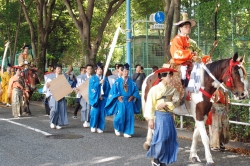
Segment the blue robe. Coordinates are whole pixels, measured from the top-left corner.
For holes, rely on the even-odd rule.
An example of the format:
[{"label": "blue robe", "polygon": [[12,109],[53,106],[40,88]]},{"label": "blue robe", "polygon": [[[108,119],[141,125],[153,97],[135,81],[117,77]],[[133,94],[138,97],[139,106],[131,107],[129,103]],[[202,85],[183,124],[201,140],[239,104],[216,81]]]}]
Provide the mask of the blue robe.
[{"label": "blue robe", "polygon": [[[139,114],[141,109],[141,98],[138,89],[136,85],[132,80],[132,79],[128,78],[127,83],[128,87],[128,91],[127,93],[124,89],[124,78],[120,78],[115,81],[110,91],[108,99],[105,107],[107,111],[106,113],[108,116],[111,115],[115,114],[114,123],[114,127],[117,131],[122,132],[129,135],[134,134],[134,114]],[[127,102],[130,96],[133,96],[134,98],[131,102]],[[122,96],[123,102],[120,102],[118,99],[119,96]]]},{"label": "blue robe", "polygon": [[[89,82],[88,95],[89,93],[88,100],[89,98],[89,103],[92,107],[91,106],[90,117],[90,127],[93,128],[100,128],[98,129],[104,130],[105,126],[105,111],[106,113],[104,106],[105,108],[106,101],[109,93],[110,87],[109,83],[107,78],[104,79],[104,82],[102,87],[101,84],[99,84],[100,81],[98,76],[96,75],[90,78]],[[104,98],[102,99],[104,100],[100,100],[100,97]],[[103,94],[100,93],[104,92],[103,93]]]}]

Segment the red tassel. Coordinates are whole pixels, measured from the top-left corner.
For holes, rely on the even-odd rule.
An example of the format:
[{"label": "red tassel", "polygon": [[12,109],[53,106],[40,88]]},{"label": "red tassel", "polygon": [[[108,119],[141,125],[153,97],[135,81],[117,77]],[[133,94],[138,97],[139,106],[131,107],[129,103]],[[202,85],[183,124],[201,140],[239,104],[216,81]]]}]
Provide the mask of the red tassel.
[{"label": "red tassel", "polygon": [[189,90],[188,93],[186,97],[186,100],[191,101],[191,98]]}]

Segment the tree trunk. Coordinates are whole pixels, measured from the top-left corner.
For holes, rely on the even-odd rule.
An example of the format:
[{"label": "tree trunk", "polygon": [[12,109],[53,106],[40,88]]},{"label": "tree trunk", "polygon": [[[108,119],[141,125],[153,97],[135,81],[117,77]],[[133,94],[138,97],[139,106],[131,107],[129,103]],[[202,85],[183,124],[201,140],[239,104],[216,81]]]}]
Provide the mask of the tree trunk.
[{"label": "tree trunk", "polygon": [[91,23],[93,15],[95,2],[94,0],[88,0],[86,9],[84,8],[81,0],[76,0],[77,5],[77,9],[75,9],[75,12],[78,8],[79,17],[78,15],[77,17],[73,11],[72,4],[73,2],[69,0],[63,0],[64,3],[75,25],[78,30],[81,40],[83,48],[83,56],[85,56],[85,65],[90,64],[95,65],[96,63],[96,57],[100,44],[102,40],[103,33],[106,27],[109,20],[114,14],[125,0],[110,0],[108,3],[108,7],[106,11],[105,16],[99,26],[97,36],[95,40],[91,42],[91,35],[90,37],[91,27]]},{"label": "tree trunk", "polygon": [[21,17],[22,9],[20,5],[19,13],[18,22],[17,23],[17,27],[16,31],[14,44],[13,49],[13,54],[11,54],[11,64],[14,65],[16,52],[17,44],[18,36],[20,28]]},{"label": "tree trunk", "polygon": [[164,55],[167,56],[167,61],[171,59],[170,48],[170,42],[171,38],[175,36],[177,33],[178,27],[174,26],[176,27],[172,28],[173,26],[173,22],[177,22],[179,21],[180,13],[180,0],[165,0],[165,5],[164,12],[166,16],[166,23],[165,36],[164,51]]},{"label": "tree trunk", "polygon": [[55,0],[47,1],[41,1],[35,0],[36,6],[37,16],[38,20],[37,21],[38,41],[38,46],[36,50],[35,42],[35,38],[34,27],[33,23],[30,18],[26,7],[23,1],[19,0],[25,15],[25,17],[29,25],[31,34],[31,42],[32,48],[34,52],[34,58],[36,61],[38,69],[38,76],[40,80],[44,79],[45,66],[46,58],[46,54],[48,42],[48,38],[51,31],[50,26],[52,18],[52,12],[54,8],[55,4]]}]

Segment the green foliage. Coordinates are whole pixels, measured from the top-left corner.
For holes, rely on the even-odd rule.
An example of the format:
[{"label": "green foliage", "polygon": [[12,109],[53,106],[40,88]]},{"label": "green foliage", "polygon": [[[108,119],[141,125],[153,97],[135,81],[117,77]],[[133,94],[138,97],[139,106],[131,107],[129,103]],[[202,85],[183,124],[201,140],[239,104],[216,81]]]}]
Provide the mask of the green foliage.
[{"label": "green foliage", "polygon": [[140,114],[135,114],[135,119],[139,121],[146,121],[144,117],[143,116],[142,110],[140,110]]},{"label": "green foliage", "polygon": [[[230,120],[234,121],[243,122],[249,123],[250,121],[250,114],[249,107],[244,106],[230,105],[228,115]],[[230,139],[235,139],[242,142],[246,142],[250,141],[250,126],[240,125],[235,124],[231,123],[230,124]],[[249,100],[244,100],[240,103],[245,103],[245,104],[249,103]],[[241,101],[231,101],[234,102],[239,102]]]},{"label": "green foliage", "polygon": [[69,106],[74,107],[76,102],[76,96],[75,92],[73,92],[67,96],[66,99],[67,106]]}]

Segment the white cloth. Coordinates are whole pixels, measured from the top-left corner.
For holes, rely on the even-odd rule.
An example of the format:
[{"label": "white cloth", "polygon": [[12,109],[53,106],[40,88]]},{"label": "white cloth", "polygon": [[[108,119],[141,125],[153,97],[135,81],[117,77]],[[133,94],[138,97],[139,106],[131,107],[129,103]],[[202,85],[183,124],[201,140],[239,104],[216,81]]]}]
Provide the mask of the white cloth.
[{"label": "white cloth", "polygon": [[187,88],[188,91],[192,93],[198,93],[201,86],[201,80],[200,76],[201,70],[201,64],[199,63],[195,63],[193,67],[193,71],[192,69],[191,74],[189,82]]},{"label": "white cloth", "polygon": [[182,66],[180,67],[181,75],[181,79],[185,80],[186,78],[186,76],[187,66]]}]

